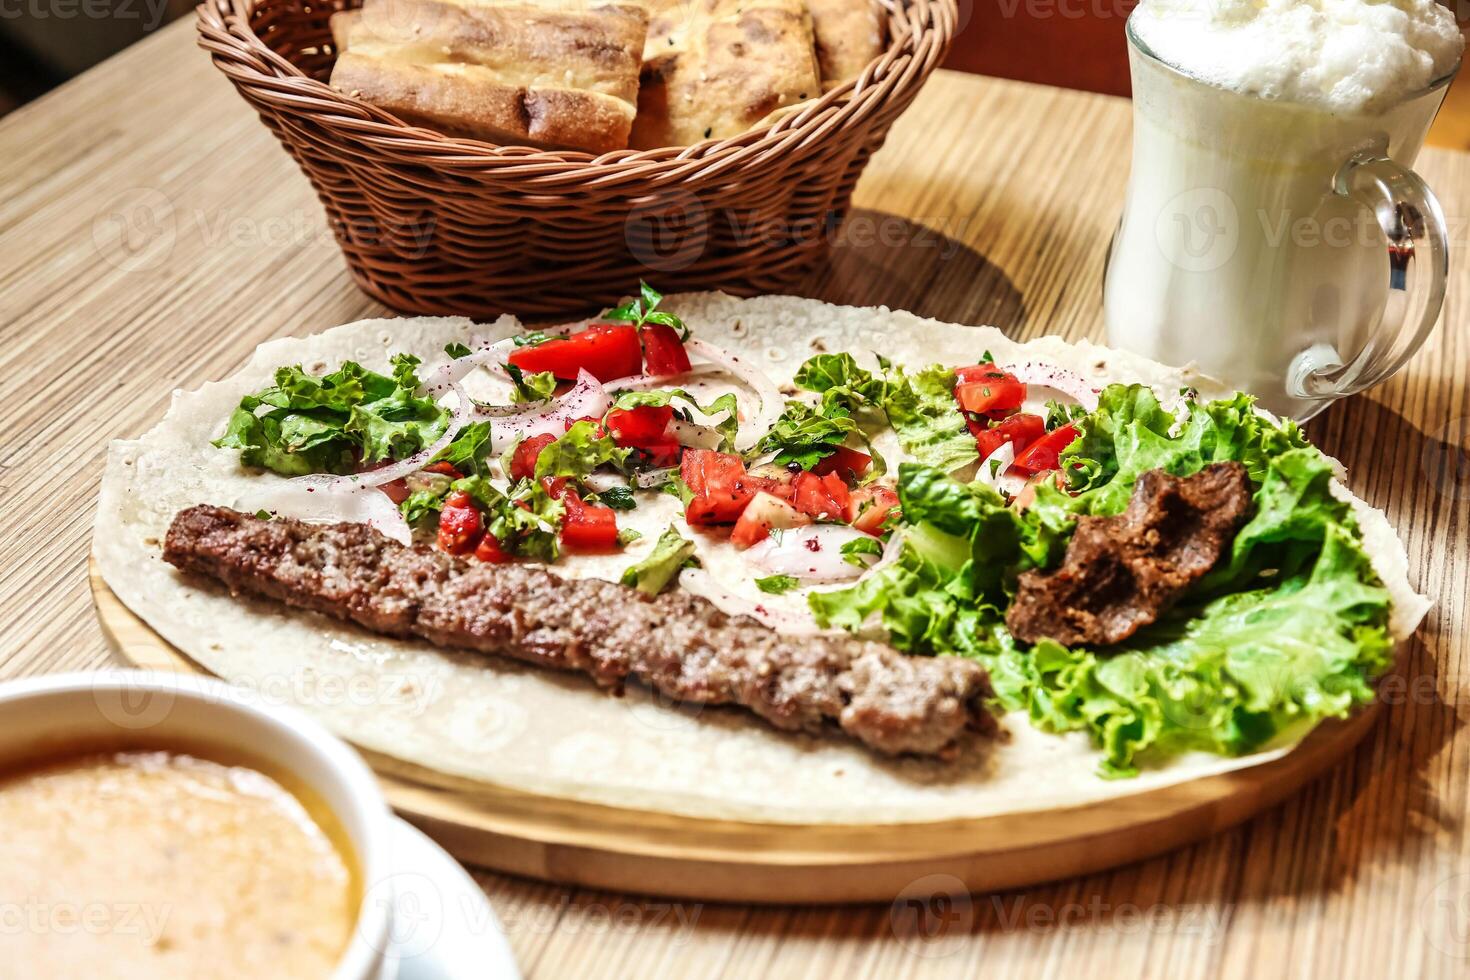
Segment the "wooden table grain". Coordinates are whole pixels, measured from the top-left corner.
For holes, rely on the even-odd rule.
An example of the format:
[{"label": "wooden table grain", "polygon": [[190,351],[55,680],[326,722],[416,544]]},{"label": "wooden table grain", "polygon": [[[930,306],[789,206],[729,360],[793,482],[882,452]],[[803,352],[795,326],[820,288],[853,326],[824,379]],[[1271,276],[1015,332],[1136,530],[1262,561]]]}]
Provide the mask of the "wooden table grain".
[{"label": "wooden table grain", "polygon": [[[1386,691],[1388,710],[1363,745],[1330,775],[1250,823],[1159,859],[1049,886],[958,901],[923,935],[906,928],[903,908],[752,908],[645,900],[479,874],[527,974],[542,977],[1079,977],[1464,976],[1470,967],[1470,835],[1465,827],[1470,741],[1463,729],[1470,692],[1467,590],[1470,541],[1470,277],[1464,262],[1470,206],[1470,155],[1429,150],[1420,168],[1442,195],[1457,248],[1444,324],[1406,373],[1372,393],[1334,407],[1310,427],[1316,440],[1350,465],[1353,489],[1388,511],[1408,543],[1418,583],[1437,603]],[[85,564],[105,442],[143,432],[163,411],[173,387],[191,387],[236,369],[259,342],[385,312],[353,288],[306,180],[200,51],[186,22],[171,27],[0,123],[0,668],[3,677],[103,666],[110,659],[88,601]],[[866,173],[830,263],[812,275],[801,291],[834,302],[889,305],[962,322],[991,322],[1017,335],[1101,336],[1101,269],[1128,171],[1129,109],[1122,100],[939,72]]]}]

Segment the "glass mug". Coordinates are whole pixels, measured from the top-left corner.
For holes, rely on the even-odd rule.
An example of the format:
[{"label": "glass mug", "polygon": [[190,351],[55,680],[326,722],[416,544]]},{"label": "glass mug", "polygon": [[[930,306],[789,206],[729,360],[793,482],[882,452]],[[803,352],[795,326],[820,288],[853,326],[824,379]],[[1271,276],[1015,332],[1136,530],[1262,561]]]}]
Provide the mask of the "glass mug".
[{"label": "glass mug", "polygon": [[1109,251],[1104,290],[1108,343],[1176,366],[1193,362],[1202,372],[1259,397],[1262,407],[1304,421],[1332,401],[1376,385],[1400,369],[1432,332],[1442,307],[1448,264],[1446,224],[1439,203],[1424,181],[1410,169],[1455,72],[1389,107],[1354,115],[1245,95],[1200,81],[1158,59],[1135,35],[1129,22],[1128,39],[1134,106],[1133,162],[1123,215]]}]

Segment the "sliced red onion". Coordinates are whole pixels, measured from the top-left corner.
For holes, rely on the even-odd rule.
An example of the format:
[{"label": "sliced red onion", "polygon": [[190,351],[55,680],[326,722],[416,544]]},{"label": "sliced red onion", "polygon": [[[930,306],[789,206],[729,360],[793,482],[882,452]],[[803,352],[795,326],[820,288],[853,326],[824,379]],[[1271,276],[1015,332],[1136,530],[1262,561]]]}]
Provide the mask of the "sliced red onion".
[{"label": "sliced red onion", "polygon": [[1079,375],[1067,369],[1043,361],[1026,361],[1004,366],[1000,369],[1007,372],[1026,384],[1049,388],[1074,399],[1090,412],[1097,408],[1099,389],[1093,387]]},{"label": "sliced red onion", "polygon": [[817,634],[834,634],[840,631],[820,629],[809,615],[783,608],[776,608],[767,602],[747,599],[730,592],[717,583],[705,569],[687,568],[680,573],[678,585],[692,594],[706,599],[730,616],[748,616],[768,627],[786,634],[812,635]]},{"label": "sliced red onion", "polygon": [[1015,459],[1014,443],[1005,442],[980,462],[976,475],[978,481],[998,491],[1015,496],[1025,487],[1026,478],[1008,473]]},{"label": "sliced red onion", "polygon": [[551,434],[559,437],[565,433],[571,423],[584,418],[602,419],[611,405],[611,398],[601,383],[586,370],[581,370],[573,388],[559,398],[537,403],[532,407],[510,415],[491,415],[476,407],[475,418],[488,418],[491,422],[491,451],[502,451],[513,439],[545,434]]},{"label": "sliced red onion", "polygon": [[691,338],[684,343],[688,351],[725,370],[755,392],[760,403],[757,414],[740,427],[735,447],[743,451],[751,447],[773,427],[784,407],[784,400],[777,387],[765,373],[739,356],[698,338]]},{"label": "sliced red onion", "polygon": [[852,564],[841,552],[842,546],[853,540],[872,539],[870,535],[849,526],[828,524],[804,526],[785,530],[759,542],[745,552],[746,559],[770,573],[790,575],[805,581],[828,582],[849,580],[862,576],[866,566]]}]

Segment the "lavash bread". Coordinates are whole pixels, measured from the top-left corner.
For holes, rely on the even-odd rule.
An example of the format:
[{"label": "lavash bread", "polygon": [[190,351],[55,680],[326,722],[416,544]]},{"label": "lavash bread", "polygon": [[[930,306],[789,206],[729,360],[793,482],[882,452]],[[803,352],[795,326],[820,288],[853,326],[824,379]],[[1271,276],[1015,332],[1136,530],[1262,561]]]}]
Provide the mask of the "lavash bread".
[{"label": "lavash bread", "polygon": [[879,6],[872,0],[806,0],[813,23],[814,35],[823,91],[827,92],[857,77],[866,66],[883,53],[885,42],[885,23]]},{"label": "lavash bread", "polygon": [[641,57],[647,32],[647,12],[634,2],[595,5],[437,0],[366,0],[359,15],[334,15],[331,28],[340,54],[329,79],[333,87],[395,114],[408,122],[497,143],[604,152],[626,147],[636,108]]},{"label": "lavash bread", "polygon": [[[1041,809],[1085,806],[1279,759],[1297,737],[1241,759],[1192,753],[1163,760],[1131,781],[1098,779],[1098,752],[1081,733],[1059,736],[1039,731],[1022,715],[1007,717],[1008,741],[975,745],[951,764],[929,759],[881,760],[845,740],[791,735],[712,707],[669,706],[636,685],[615,699],[586,682],[508,661],[374,634],[182,575],[161,559],[161,544],[176,511],[205,501],[248,511],[271,505],[270,489],[283,478],[242,470],[235,454],[210,446],[243,395],[269,384],[281,364],[335,365],[346,359],[382,371],[395,351],[419,353],[426,373],[447,362],[446,344],[488,344],[523,333],[528,327],[509,316],[481,325],[462,317],[379,319],[264,343],[236,375],[193,391],[176,393],[165,418],[137,440],[114,442],[109,450],[93,537],[97,568],[120,600],[197,664],[228,680],[312,711],[338,734],[375,754],[375,762],[422,782],[541,796],[709,818],[799,824],[909,824],[1010,814],[1022,822]],[[783,386],[811,353],[846,351],[871,368],[877,350],[903,365],[970,363],[984,350],[1003,363],[1036,359],[1072,371],[1094,388],[1119,380],[1149,383],[1164,400],[1191,386],[1210,399],[1228,391],[1190,369],[1171,369],[1129,353],[1049,336],[1020,344],[996,329],[943,323],[884,308],[858,309],[780,295],[743,299],[717,294],[669,295],[660,306],[679,315],[699,339],[739,353]],[[1393,597],[1390,633],[1398,641],[1412,633],[1429,606],[1408,581],[1408,556],[1384,515],[1335,482],[1332,492],[1352,505],[1374,568]],[[645,534],[624,553],[566,558],[559,573],[617,580],[626,566],[646,556],[683,509],[679,498],[651,492],[618,521]],[[692,533],[707,574],[770,608],[801,609],[799,593],[776,596],[758,592],[745,561],[727,541]],[[895,443],[882,448],[892,467],[902,461]]]},{"label": "lavash bread", "polygon": [[732,137],[756,127],[777,111],[817,97],[821,91],[812,21],[805,0],[645,0],[650,12],[650,27],[631,145],[638,149],[689,145],[705,139]]}]

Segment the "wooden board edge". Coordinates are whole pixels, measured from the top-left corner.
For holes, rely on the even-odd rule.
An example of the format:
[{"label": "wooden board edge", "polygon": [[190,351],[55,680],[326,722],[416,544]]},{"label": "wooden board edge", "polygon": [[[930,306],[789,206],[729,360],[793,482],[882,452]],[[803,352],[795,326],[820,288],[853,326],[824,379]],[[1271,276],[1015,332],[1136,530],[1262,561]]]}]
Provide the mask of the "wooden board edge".
[{"label": "wooden board edge", "polygon": [[[847,904],[891,901],[919,881],[952,881],[973,892],[1001,890],[1086,874],[1161,854],[1232,826],[1281,801],[1324,770],[1360,740],[1375,719],[1376,704],[1345,722],[1325,724],[1284,757],[1264,764],[1114,800],[1051,811],[917,825],[836,826],[746,823],[602,806],[489,787],[473,792],[414,778],[416,767],[357,746],[374,770],[392,807],[465,863],[544,880],[602,889],[706,901],[793,904]],[[91,591],[104,636],[122,659],[140,668],[203,674],[209,672],[164,640],[110,591],[92,557],[88,562]]]}]

